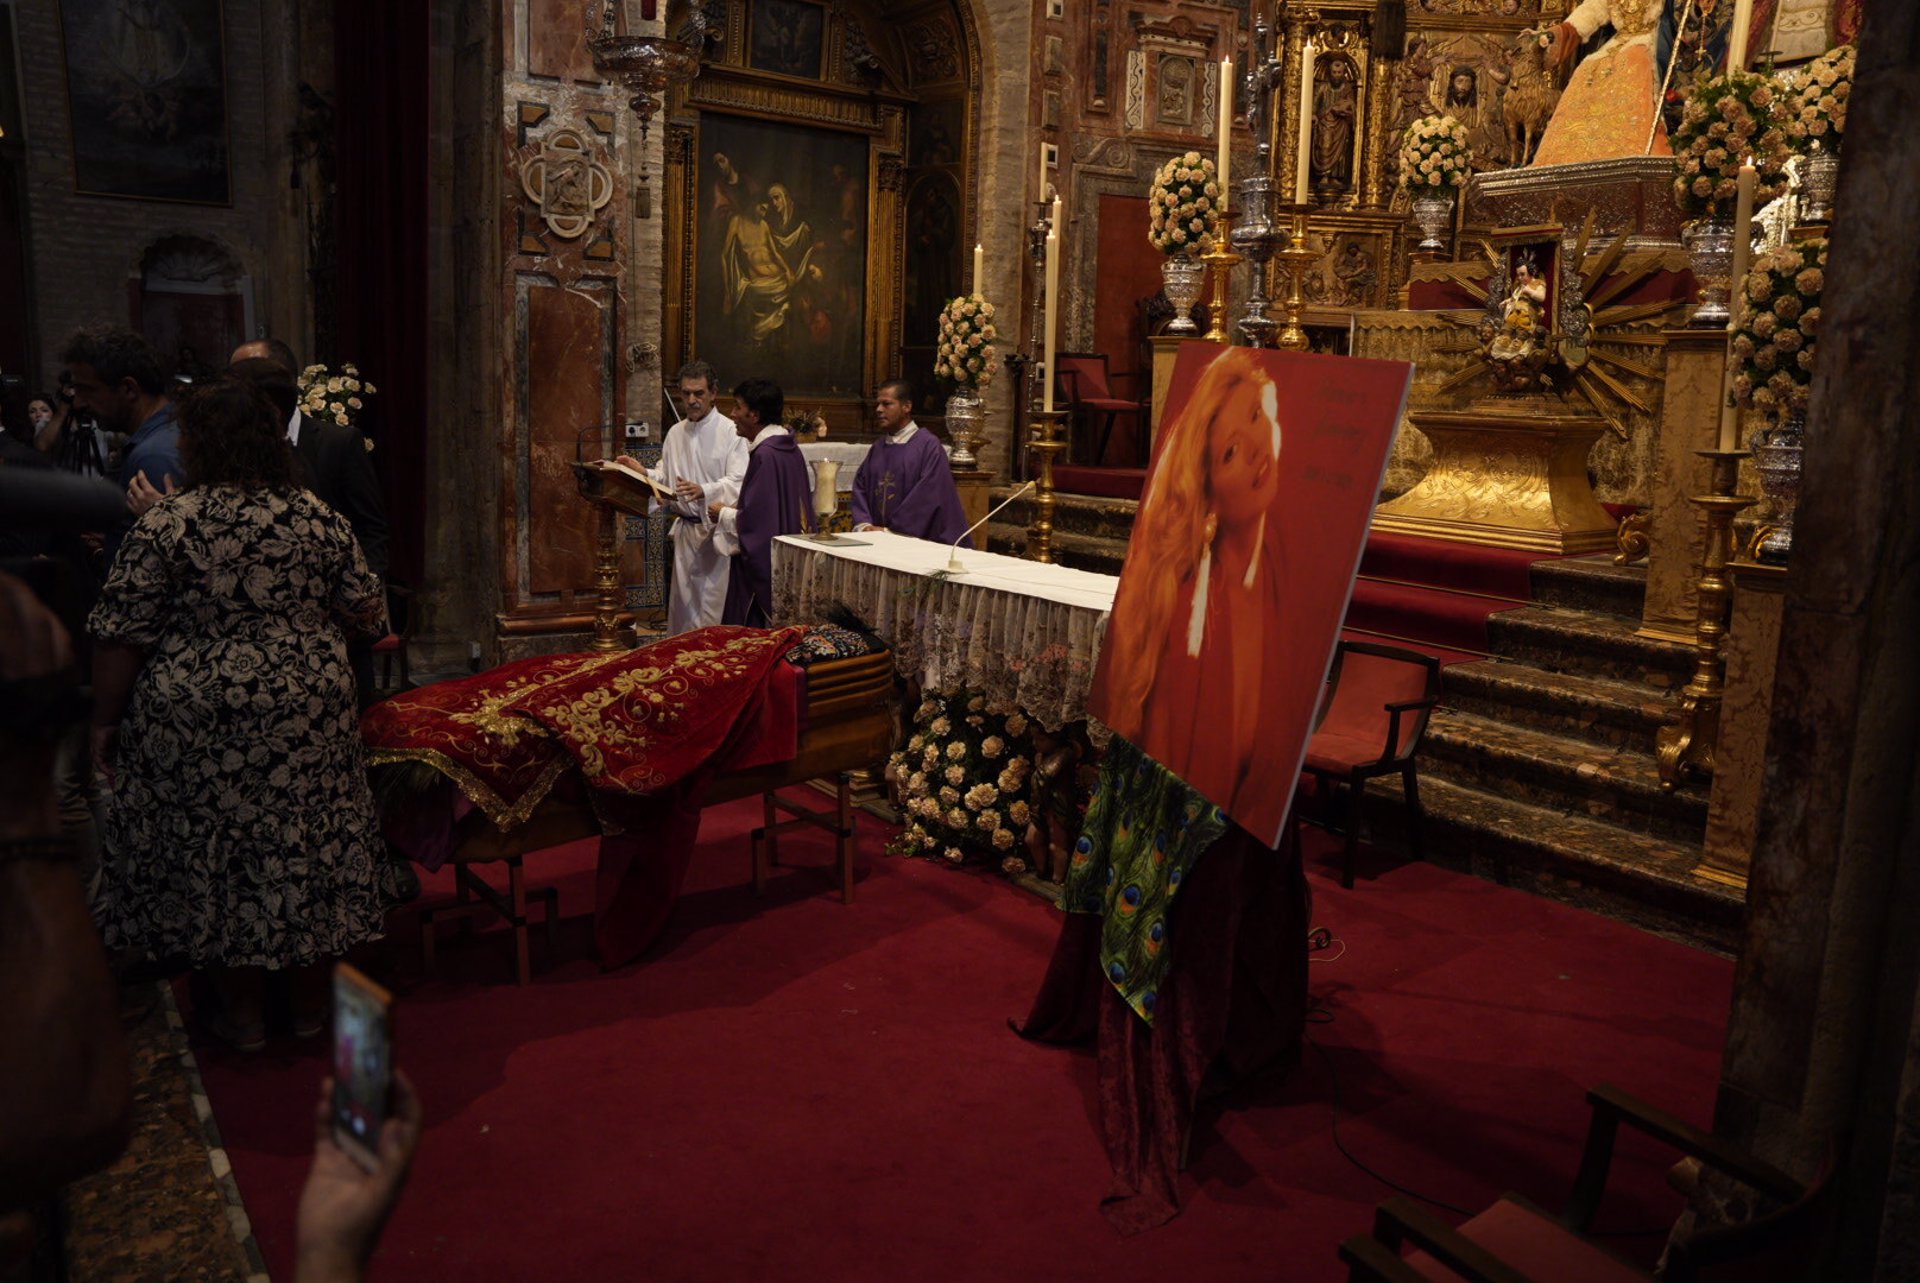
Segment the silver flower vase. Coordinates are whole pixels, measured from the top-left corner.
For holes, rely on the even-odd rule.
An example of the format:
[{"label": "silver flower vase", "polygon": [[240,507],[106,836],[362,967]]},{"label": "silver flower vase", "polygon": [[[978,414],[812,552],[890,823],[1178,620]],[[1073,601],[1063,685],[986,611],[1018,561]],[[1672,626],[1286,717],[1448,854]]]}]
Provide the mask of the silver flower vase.
[{"label": "silver flower vase", "polygon": [[1780,413],[1773,425],[1756,434],[1754,442],[1754,462],[1768,506],[1768,523],[1771,528],[1757,546],[1757,556],[1763,562],[1782,563],[1788,560],[1793,540],[1793,530],[1801,479],[1804,435],[1806,413],[1804,408],[1794,408]]},{"label": "silver flower vase", "polygon": [[1681,231],[1682,244],[1689,257],[1691,269],[1701,292],[1701,301],[1690,318],[1689,325],[1705,328],[1724,328],[1730,321],[1729,298],[1733,251],[1733,226],[1731,218],[1717,216],[1688,223]]},{"label": "silver flower vase", "polygon": [[985,405],[977,390],[972,385],[960,385],[949,395],[946,407],[946,427],[953,446],[950,461],[952,467],[959,470],[970,470],[979,466],[975,451],[984,443]]},{"label": "silver flower vase", "polygon": [[1169,334],[1190,335],[1198,333],[1198,327],[1189,315],[1200,296],[1206,265],[1192,255],[1169,255],[1161,264],[1164,291],[1175,310],[1175,316],[1168,324],[1165,332]]},{"label": "silver flower vase", "polygon": [[1799,169],[1803,206],[1801,222],[1808,224],[1825,224],[1831,221],[1839,167],[1839,159],[1836,153],[1825,148],[1816,140],[1812,149],[1801,161]]},{"label": "silver flower vase", "polygon": [[1413,219],[1423,235],[1416,249],[1424,253],[1440,253],[1448,249],[1444,234],[1450,224],[1455,197],[1449,193],[1436,196],[1417,196],[1412,201]]}]

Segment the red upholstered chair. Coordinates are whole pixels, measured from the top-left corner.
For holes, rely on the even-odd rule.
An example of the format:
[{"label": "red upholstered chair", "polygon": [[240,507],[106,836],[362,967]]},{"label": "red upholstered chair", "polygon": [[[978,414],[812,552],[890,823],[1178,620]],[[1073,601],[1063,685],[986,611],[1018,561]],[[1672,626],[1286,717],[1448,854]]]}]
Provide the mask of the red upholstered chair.
[{"label": "red upholstered chair", "polygon": [[1057,354],[1057,390],[1082,430],[1075,437],[1092,437],[1097,423],[1097,443],[1090,458],[1074,461],[1098,466],[1104,463],[1116,418],[1130,415],[1137,423],[1140,413],[1139,401],[1116,396],[1106,354]]},{"label": "red upholstered chair", "polygon": [[1342,640],[1335,655],[1326,696],[1305,757],[1305,769],[1315,780],[1323,805],[1330,813],[1336,789],[1346,785],[1346,841],[1342,886],[1353,886],[1360,814],[1367,779],[1394,774],[1401,776],[1407,805],[1410,849],[1419,858],[1421,813],[1414,758],[1440,691],[1440,665],[1433,657],[1406,649]]},{"label": "red upholstered chair", "polygon": [[1710,1280],[1773,1283],[1805,1278],[1816,1230],[1831,1208],[1828,1174],[1807,1185],[1710,1135],[1605,1084],[1587,1093],[1594,1113],[1579,1174],[1566,1208],[1557,1218],[1511,1193],[1456,1229],[1409,1198],[1397,1197],[1378,1206],[1373,1234],[1351,1237],[1338,1249],[1351,1283],[1643,1283],[1654,1278],[1584,1238],[1602,1198],[1618,1126],[1625,1122],[1759,1194],[1776,1208],[1737,1225],[1700,1228],[1675,1236],[1658,1277],[1665,1283],[1706,1283]]}]

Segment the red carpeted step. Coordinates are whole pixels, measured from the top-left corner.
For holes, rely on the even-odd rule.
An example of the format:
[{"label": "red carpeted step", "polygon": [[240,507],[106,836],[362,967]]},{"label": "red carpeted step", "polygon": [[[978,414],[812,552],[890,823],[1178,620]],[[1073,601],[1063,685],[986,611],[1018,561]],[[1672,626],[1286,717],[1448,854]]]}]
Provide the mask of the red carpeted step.
[{"label": "red carpeted step", "polygon": [[1489,649],[1486,619],[1490,613],[1518,607],[1524,603],[1404,583],[1384,582],[1363,577],[1356,583],[1345,621],[1348,628],[1413,639],[1462,652],[1485,655]]},{"label": "red carpeted step", "polygon": [[1146,468],[1107,467],[1064,464],[1053,467],[1055,489],[1063,493],[1132,500],[1140,500],[1144,488]]},{"label": "red carpeted step", "polygon": [[1434,657],[1444,666],[1485,661],[1487,657],[1481,653],[1457,650],[1416,638],[1411,638],[1391,633],[1376,632],[1344,626],[1340,635],[1342,640],[1393,646],[1411,650]]},{"label": "red carpeted step", "polygon": [[1360,568],[1361,576],[1504,597],[1520,603],[1530,599],[1529,565],[1544,558],[1540,552],[1503,549],[1414,536],[1373,531],[1369,535]]}]

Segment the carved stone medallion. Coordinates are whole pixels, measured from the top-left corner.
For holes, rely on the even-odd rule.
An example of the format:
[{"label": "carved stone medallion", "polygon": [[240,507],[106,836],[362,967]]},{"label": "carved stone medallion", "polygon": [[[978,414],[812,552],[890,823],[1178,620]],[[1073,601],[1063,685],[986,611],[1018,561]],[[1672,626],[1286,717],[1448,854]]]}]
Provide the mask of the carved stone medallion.
[{"label": "carved stone medallion", "polygon": [[614,182],[608,170],[591,156],[586,140],[577,130],[555,130],[521,166],[521,181],[526,194],[539,207],[542,219],[555,235],[567,239],[577,239],[591,227],[594,214],[611,200]]}]

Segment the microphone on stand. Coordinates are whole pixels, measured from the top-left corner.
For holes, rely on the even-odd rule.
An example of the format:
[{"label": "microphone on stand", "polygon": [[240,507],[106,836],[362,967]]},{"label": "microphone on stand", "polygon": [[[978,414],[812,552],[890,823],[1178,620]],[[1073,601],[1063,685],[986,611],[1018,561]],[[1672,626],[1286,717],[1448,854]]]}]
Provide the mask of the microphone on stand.
[{"label": "microphone on stand", "polygon": [[957,557],[957,550],[959,543],[964,541],[990,519],[1026,492],[1035,488],[1035,482],[1031,480],[1024,483],[955,540],[950,553],[950,560],[946,569],[948,573],[964,573],[967,568]]}]

